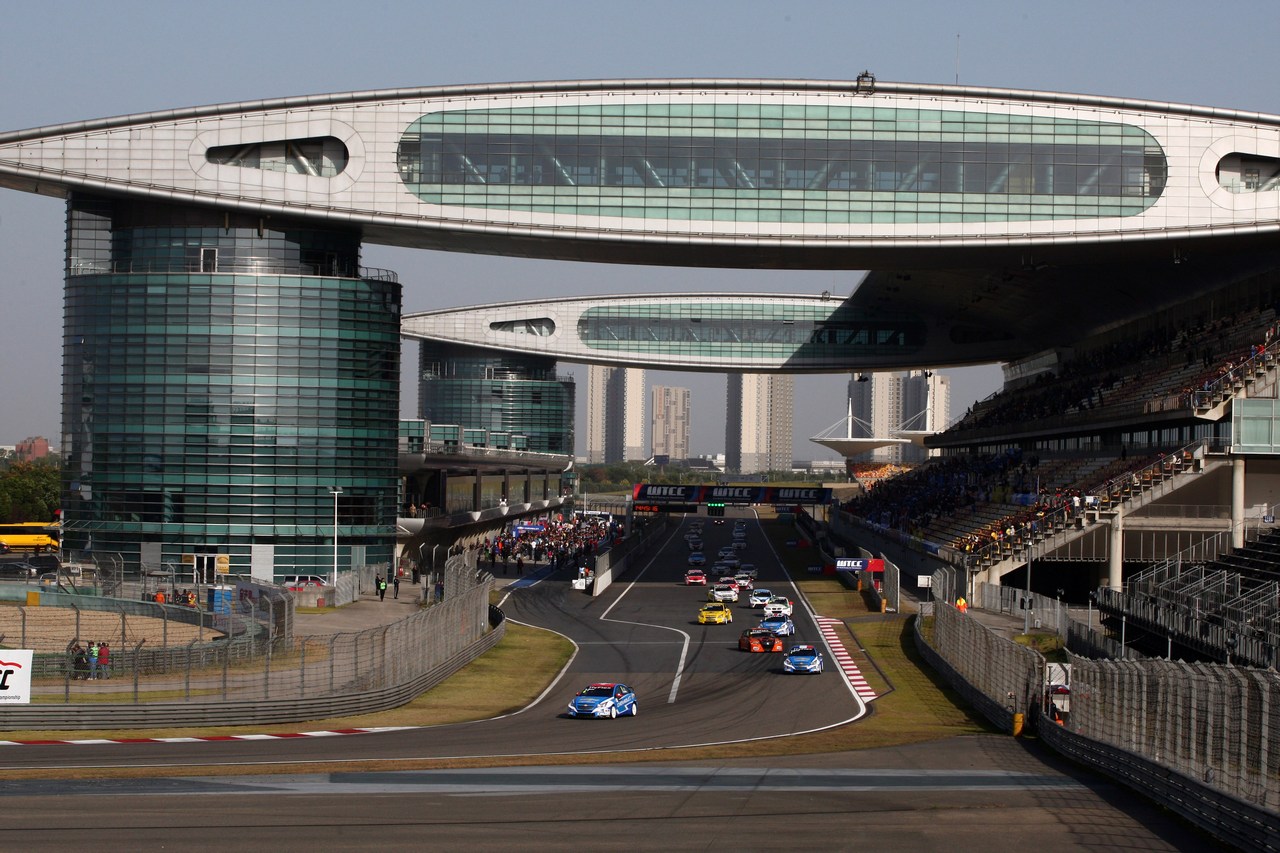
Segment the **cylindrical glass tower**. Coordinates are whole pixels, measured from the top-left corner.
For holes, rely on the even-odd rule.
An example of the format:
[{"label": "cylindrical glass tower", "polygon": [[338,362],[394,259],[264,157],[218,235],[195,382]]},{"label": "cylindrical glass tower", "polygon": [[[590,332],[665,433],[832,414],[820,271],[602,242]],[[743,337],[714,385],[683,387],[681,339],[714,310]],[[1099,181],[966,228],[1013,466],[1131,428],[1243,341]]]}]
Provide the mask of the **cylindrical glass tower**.
[{"label": "cylindrical glass tower", "polygon": [[341,568],[369,563],[389,564],[393,553],[397,470],[400,286],[391,273],[360,274],[359,234],[209,208],[76,196],[69,203],[63,367],[63,551],[120,555],[125,567],[182,565],[184,554],[221,554],[231,573],[269,579],[288,574],[329,574],[334,562],[334,487],[341,488],[337,506]]},{"label": "cylindrical glass tower", "polygon": [[571,377],[556,376],[556,360],[544,357],[510,354],[460,346],[422,341],[420,352],[420,417],[431,422],[527,436],[530,451],[572,455],[574,451],[574,383]]}]

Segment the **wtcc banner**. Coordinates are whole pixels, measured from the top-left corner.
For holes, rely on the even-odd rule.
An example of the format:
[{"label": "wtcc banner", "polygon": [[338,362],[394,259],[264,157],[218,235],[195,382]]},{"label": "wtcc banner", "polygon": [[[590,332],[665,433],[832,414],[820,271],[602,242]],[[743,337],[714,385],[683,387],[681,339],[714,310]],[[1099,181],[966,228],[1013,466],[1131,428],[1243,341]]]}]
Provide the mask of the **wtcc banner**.
[{"label": "wtcc banner", "polygon": [[738,504],[781,504],[786,505],[831,503],[832,489],[812,487],[680,485],[658,485],[641,483],[633,486],[633,500],[639,502],[723,503]]},{"label": "wtcc banner", "polygon": [[31,676],[33,656],[33,650],[10,650],[0,649],[0,704],[29,704],[31,700]]}]

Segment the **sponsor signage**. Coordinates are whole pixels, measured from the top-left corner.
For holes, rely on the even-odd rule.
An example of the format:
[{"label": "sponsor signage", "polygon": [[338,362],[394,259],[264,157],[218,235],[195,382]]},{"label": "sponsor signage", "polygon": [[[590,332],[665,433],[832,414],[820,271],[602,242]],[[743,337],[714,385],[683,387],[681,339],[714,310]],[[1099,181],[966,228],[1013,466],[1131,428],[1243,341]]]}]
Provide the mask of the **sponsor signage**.
[{"label": "sponsor signage", "polygon": [[700,505],[710,503],[745,504],[823,504],[831,502],[831,489],[816,487],[691,485],[661,485],[640,483],[633,486],[633,500],[639,503],[668,502],[675,501]]},{"label": "sponsor signage", "polygon": [[858,558],[838,558],[836,561],[836,570],[841,571],[854,572],[869,571],[875,573],[884,571],[884,560],[875,558],[870,559]]},{"label": "sponsor signage", "polygon": [[673,503],[635,503],[633,506],[633,511],[643,513],[696,513],[699,507],[695,504]]},{"label": "sponsor signage", "polygon": [[31,704],[31,678],[33,655],[33,650],[16,650],[0,649],[0,705]]}]

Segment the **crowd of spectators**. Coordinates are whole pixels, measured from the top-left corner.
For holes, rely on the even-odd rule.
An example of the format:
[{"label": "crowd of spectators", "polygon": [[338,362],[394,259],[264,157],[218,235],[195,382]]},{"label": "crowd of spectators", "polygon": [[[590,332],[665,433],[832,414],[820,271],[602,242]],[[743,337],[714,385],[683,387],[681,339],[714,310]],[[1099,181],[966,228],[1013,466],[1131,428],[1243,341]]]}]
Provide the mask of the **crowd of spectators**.
[{"label": "crowd of spectators", "polygon": [[549,564],[554,569],[564,565],[583,566],[600,550],[623,535],[623,524],[604,516],[588,516],[582,515],[515,524],[505,532],[476,544],[482,566],[486,561],[491,572],[507,574],[514,567],[517,574],[522,574],[525,562]]},{"label": "crowd of spectators", "polygon": [[1170,375],[1173,394],[1180,394],[1179,405],[1190,406],[1192,391],[1206,389],[1224,376],[1229,378],[1247,360],[1264,352],[1277,336],[1273,310],[1258,313],[1238,314],[1199,324],[1184,324],[1176,329],[1151,330],[1142,335],[1079,351],[1059,364],[1055,370],[1039,374],[1030,384],[1014,390],[999,392],[969,411],[954,429],[961,430],[1014,425],[1080,412],[1093,412],[1114,403],[1134,401],[1145,393],[1161,398],[1167,391],[1152,386],[1151,377]]}]

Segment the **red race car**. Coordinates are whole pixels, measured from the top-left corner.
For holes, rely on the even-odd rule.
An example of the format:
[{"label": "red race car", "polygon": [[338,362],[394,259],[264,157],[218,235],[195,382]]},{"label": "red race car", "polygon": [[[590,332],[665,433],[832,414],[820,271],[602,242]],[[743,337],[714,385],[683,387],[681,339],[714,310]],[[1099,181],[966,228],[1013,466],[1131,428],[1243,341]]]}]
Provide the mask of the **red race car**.
[{"label": "red race car", "polygon": [[752,652],[775,652],[780,653],[784,651],[783,639],[768,630],[756,628],[744,630],[740,636],[738,644],[740,650]]},{"label": "red race car", "polygon": [[691,569],[686,572],[684,581],[686,585],[707,585],[707,579],[704,571],[700,569]]}]

